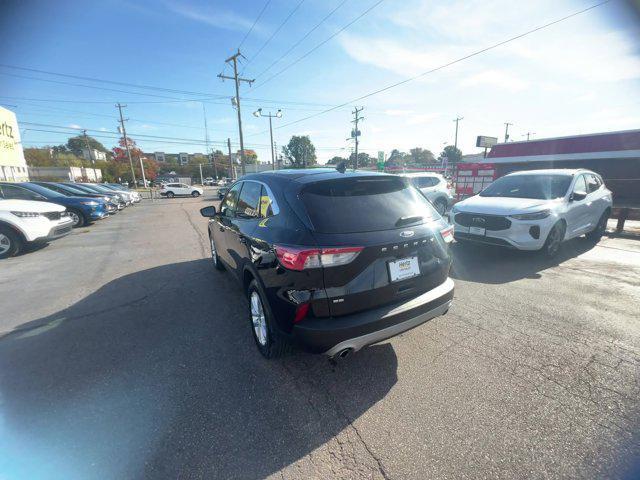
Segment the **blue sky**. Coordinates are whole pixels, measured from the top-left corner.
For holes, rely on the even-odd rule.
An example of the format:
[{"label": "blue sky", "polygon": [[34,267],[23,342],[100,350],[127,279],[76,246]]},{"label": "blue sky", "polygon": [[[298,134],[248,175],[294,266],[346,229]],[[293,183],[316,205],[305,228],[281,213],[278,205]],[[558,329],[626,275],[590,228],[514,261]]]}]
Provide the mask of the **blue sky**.
[{"label": "blue sky", "polygon": [[[437,154],[446,142],[453,143],[454,118],[461,115],[459,145],[465,153],[475,153],[476,135],[504,136],[504,122],[511,122],[511,140],[522,140],[527,132],[535,132],[534,138],[640,128],[640,55],[636,12],[621,0],[617,0],[536,33],[385,92],[295,124],[287,124],[454,60],[477,50],[582,9],[596,2],[539,0],[535,2],[386,0],[277,78],[261,84],[375,5],[378,0],[272,0],[241,48],[248,59],[241,67],[244,77],[257,78],[253,88],[242,86],[245,147],[256,149],[261,160],[268,161],[268,120],[250,115],[256,109],[283,110],[283,118],[274,121],[276,143],[283,146],[293,134],[308,134],[316,146],[320,162],[347,153],[352,105],[365,106],[360,149],[373,155],[379,150],[427,148]],[[115,102],[127,103],[128,132],[146,152],[204,152],[203,108],[199,99],[204,100],[212,146],[219,149],[228,136],[237,145],[236,115],[230,103],[234,88],[231,82],[221,82],[215,75],[230,72],[223,62],[241,43],[266,1],[194,0],[12,1],[4,2],[0,30],[3,48],[0,63],[87,77],[206,94],[210,97],[80,80],[0,67],[0,103],[17,112],[25,146],[63,143],[69,134],[35,131],[64,129],[29,125],[25,122],[89,129],[89,134],[113,136],[117,126]],[[283,59],[264,74],[268,67],[337,7],[336,11]],[[277,34],[272,35],[290,13],[294,12]],[[109,148],[115,140],[99,138]]]}]

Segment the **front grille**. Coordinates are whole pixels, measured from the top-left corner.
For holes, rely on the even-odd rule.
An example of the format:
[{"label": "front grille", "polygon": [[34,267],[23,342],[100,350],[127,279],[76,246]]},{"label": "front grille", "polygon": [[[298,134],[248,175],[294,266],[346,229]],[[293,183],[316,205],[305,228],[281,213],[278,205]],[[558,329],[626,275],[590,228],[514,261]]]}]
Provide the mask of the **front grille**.
[{"label": "front grille", "polygon": [[471,234],[463,233],[459,232],[454,234],[455,239],[459,241],[466,241],[465,240],[483,244],[501,246],[513,248],[513,246],[507,241],[503,239],[483,236]]},{"label": "front grille", "polygon": [[61,217],[61,213],[59,212],[47,212],[42,214],[44,215],[44,216],[51,220],[59,220]]},{"label": "front grille", "polygon": [[72,230],[72,226],[63,226],[65,227],[60,227],[55,229],[54,231],[54,235],[59,235],[67,233],[71,231]]},{"label": "front grille", "polygon": [[455,222],[460,225],[466,227],[480,227],[492,231],[496,231],[509,229],[511,225],[511,221],[507,218],[503,216],[468,213],[459,213],[455,215]]}]

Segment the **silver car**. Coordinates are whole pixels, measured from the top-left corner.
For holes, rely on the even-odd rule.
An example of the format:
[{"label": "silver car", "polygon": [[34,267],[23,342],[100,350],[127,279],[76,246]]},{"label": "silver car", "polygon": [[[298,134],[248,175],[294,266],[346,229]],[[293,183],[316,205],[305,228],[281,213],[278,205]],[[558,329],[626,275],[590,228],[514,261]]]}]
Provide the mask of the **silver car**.
[{"label": "silver car", "polygon": [[411,173],[402,175],[410,180],[416,188],[420,189],[425,196],[433,205],[440,215],[443,215],[452,203],[453,197],[447,184],[447,180],[440,174],[427,172],[422,172],[418,173]]},{"label": "silver car", "polygon": [[540,250],[549,256],[554,256],[563,241],[585,234],[591,240],[598,241],[605,231],[612,206],[612,196],[598,173],[582,169],[550,169],[525,171],[510,174],[498,179],[477,195],[461,201],[454,206],[450,214],[456,240],[463,242],[476,242],[510,247],[522,250]]}]

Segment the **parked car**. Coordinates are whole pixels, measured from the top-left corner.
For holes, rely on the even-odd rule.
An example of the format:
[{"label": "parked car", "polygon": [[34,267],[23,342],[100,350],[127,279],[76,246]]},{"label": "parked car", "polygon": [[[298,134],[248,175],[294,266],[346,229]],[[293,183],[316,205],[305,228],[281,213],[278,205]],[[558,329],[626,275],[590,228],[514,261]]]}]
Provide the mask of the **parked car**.
[{"label": "parked car", "polygon": [[74,189],[79,190],[86,193],[90,195],[101,195],[108,196],[112,198],[122,204],[123,204],[123,208],[131,204],[130,200],[125,196],[121,195],[116,192],[109,192],[111,193],[97,191],[96,189],[90,188],[82,184],[78,183],[63,183],[62,185],[70,187]]},{"label": "parked car", "polygon": [[461,201],[454,206],[451,213],[456,239],[516,248],[522,250],[540,250],[550,256],[556,255],[563,241],[585,234],[591,240],[598,241],[605,231],[612,206],[612,196],[599,175],[589,170],[577,169],[551,169],[524,171],[512,173],[498,179],[477,195]]},{"label": "parked car", "polygon": [[106,195],[86,193],[72,187],[66,185],[53,182],[41,182],[37,181],[32,183],[45,187],[67,196],[80,196],[103,199],[106,203],[106,209],[109,214],[115,214],[122,208],[124,208],[124,204],[119,203],[117,198],[111,197]]},{"label": "parked car", "polygon": [[82,185],[100,193],[109,193],[113,192],[118,194],[131,204],[140,202],[140,196],[138,192],[128,189],[122,187],[116,188],[106,184],[83,183]]},{"label": "parked car", "polygon": [[275,357],[285,352],[292,343],[312,352],[323,353],[331,357],[343,357],[365,346],[390,338],[447,312],[453,298],[454,284],[448,276],[451,262],[447,245],[454,240],[452,228],[408,180],[399,176],[364,172],[339,172],[333,169],[309,169],[305,170],[284,170],[247,175],[233,185],[223,200],[219,210],[212,206],[201,209],[201,214],[209,219],[208,229],[214,267],[229,271],[239,282],[249,298],[249,317],[254,339],[259,350],[267,358]]},{"label": "parked car", "polygon": [[133,203],[138,203],[142,200],[139,192],[126,187],[122,187],[121,185],[112,183],[105,183],[100,185],[106,188],[117,192],[121,192],[125,193],[129,195]]},{"label": "parked car", "polygon": [[29,243],[44,243],[61,237],[70,233],[72,229],[72,221],[64,206],[46,202],[22,200],[4,200],[4,185],[0,185],[0,259],[8,258],[20,252]]},{"label": "parked car", "polygon": [[70,197],[41,186],[30,182],[16,183],[0,182],[4,199],[17,199],[49,202],[58,204],[67,208],[68,213],[72,220],[74,227],[79,227],[108,216],[105,201],[98,198],[84,197]]},{"label": "parked car", "polygon": [[197,197],[203,194],[203,189],[199,187],[191,186],[186,184],[180,183],[168,183],[170,184],[163,185],[160,190],[160,195],[170,198],[177,196],[188,196]]},{"label": "parked car", "polygon": [[408,178],[427,198],[434,206],[440,215],[444,215],[449,206],[453,203],[453,197],[446,180],[442,175],[436,173],[426,172],[415,173],[403,174],[403,176]]}]

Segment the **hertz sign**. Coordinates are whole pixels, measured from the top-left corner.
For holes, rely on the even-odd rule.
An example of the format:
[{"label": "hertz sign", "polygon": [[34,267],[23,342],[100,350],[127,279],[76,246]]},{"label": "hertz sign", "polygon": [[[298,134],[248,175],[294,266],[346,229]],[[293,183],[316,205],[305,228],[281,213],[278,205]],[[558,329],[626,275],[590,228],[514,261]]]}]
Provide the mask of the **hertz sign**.
[{"label": "hertz sign", "polygon": [[15,114],[7,109],[0,107],[0,165],[7,166],[23,166],[25,165],[17,121]]}]

